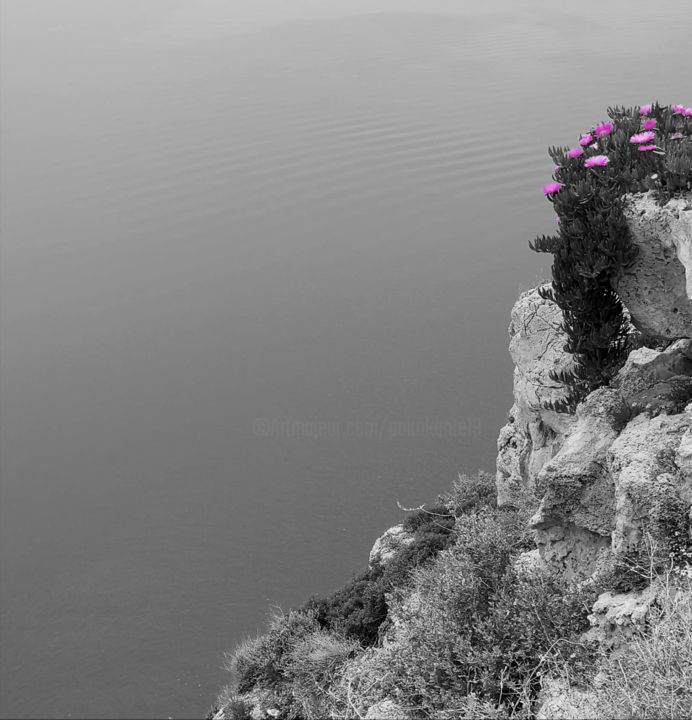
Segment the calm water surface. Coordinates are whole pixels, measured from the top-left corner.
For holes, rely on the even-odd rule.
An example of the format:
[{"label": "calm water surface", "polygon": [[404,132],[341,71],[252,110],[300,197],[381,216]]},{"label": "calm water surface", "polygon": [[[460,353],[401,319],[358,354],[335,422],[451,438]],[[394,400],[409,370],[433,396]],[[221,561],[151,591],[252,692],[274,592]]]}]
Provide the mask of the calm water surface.
[{"label": "calm water surface", "polygon": [[311,593],[330,591],[363,565],[375,536],[400,516],[395,503],[420,504],[448,486],[457,472],[493,467],[497,432],[511,403],[511,365],[506,351],[508,312],[518,292],[546,276],[547,261],[527,250],[528,239],[555,226],[539,188],[551,172],[546,146],[571,143],[613,103],[690,102],[689,5],[678,0],[549,3],[494,0],[478,3],[441,0],[99,0],[2,0],[2,303],[1,692],[4,717],[180,717],[204,715],[223,679],[222,651],[261,625],[269,603],[290,606]]}]

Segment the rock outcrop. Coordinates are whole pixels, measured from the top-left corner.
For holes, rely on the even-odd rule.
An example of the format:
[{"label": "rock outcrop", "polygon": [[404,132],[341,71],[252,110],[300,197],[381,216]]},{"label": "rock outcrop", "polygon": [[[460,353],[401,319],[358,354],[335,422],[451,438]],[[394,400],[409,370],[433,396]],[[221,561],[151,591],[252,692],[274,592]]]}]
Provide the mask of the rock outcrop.
[{"label": "rock outcrop", "polygon": [[625,593],[617,593],[607,592],[602,594],[594,604],[589,620],[592,626],[586,635],[586,639],[597,642],[602,648],[617,651],[625,647],[628,641],[639,635],[653,606],[662,604],[666,596],[667,589],[657,582],[650,585],[642,590]]},{"label": "rock outcrop", "polygon": [[514,361],[514,400],[509,423],[501,430],[498,442],[497,483],[499,504],[519,503],[527,494],[541,501],[531,522],[542,561],[580,580],[611,569],[616,563],[650,553],[651,538],[664,540],[669,532],[689,532],[692,519],[692,339],[692,288],[692,207],[687,200],[672,201],[663,207],[656,206],[650,194],[628,199],[627,209],[633,236],[640,249],[637,264],[619,279],[618,286],[634,324],[647,336],[674,340],[666,348],[641,347],[633,351],[610,385],[590,393],[573,414],[557,414],[545,405],[562,397],[564,389],[550,378],[553,371],[568,367],[571,358],[565,353],[560,311],[554,304],[541,298],[537,289],[522,294],[513,308],[510,326],[510,353]]},{"label": "rock outcrop", "polygon": [[386,565],[396,555],[398,551],[415,541],[415,536],[404,529],[403,525],[399,524],[388,529],[376,540],[369,554],[369,566],[372,568],[377,564]]},{"label": "rock outcrop", "polygon": [[513,378],[514,390],[514,404],[510,411],[507,424],[501,429],[498,444],[497,475],[498,502],[500,506],[516,504],[526,491],[535,492],[535,479],[545,463],[557,452],[573,422],[572,416],[545,410],[546,403],[564,399],[564,388],[551,379],[550,372],[564,370],[569,366],[570,359],[563,349],[566,337],[560,328],[561,312],[553,303],[541,298],[537,288],[522,294],[512,310],[510,328],[510,353],[515,365]]},{"label": "rock outcrop", "polygon": [[565,571],[570,576],[585,576],[607,566],[610,546],[610,538],[615,518],[615,497],[612,478],[608,471],[606,455],[625,424],[628,416],[627,406],[616,389],[601,388],[589,396],[578,408],[575,424],[557,454],[542,469],[536,484],[543,496],[539,509],[530,522],[536,532],[536,541],[544,561]]},{"label": "rock outcrop", "polygon": [[637,261],[615,281],[615,286],[631,315],[633,324],[646,335],[668,338],[690,337],[692,333],[692,198],[673,199],[662,207],[657,204],[652,193],[627,197],[625,210],[633,241],[639,250]]},{"label": "rock outcrop", "polygon": [[540,506],[531,521],[543,561],[579,579],[610,568],[614,561],[646,552],[642,544],[646,533],[665,538],[669,513],[683,506],[689,514],[692,503],[692,340],[679,340],[663,351],[642,348],[634,351],[609,387],[598,388],[580,404],[560,447],[535,477],[526,477],[526,485],[541,496]]}]

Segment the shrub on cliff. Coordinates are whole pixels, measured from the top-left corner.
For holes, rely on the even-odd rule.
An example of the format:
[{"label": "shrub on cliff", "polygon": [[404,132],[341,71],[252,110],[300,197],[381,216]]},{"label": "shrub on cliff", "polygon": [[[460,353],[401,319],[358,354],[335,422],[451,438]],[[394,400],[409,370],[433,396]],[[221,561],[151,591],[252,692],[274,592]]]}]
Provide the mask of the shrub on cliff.
[{"label": "shrub on cliff", "polygon": [[535,252],[548,252],[554,255],[552,288],[540,293],[560,306],[563,316],[563,327],[568,339],[564,350],[573,355],[574,363],[570,370],[553,374],[553,379],[565,385],[570,393],[565,400],[550,406],[557,411],[570,411],[593,389],[608,382],[624,360],[630,345],[629,323],[622,304],[613,286],[613,279],[633,263],[636,256],[623,211],[624,194],[654,190],[662,201],[692,187],[692,108],[654,104],[635,108],[608,108],[610,121],[598,124],[581,136],[577,147],[553,147],[548,152],[556,164],[553,181],[542,188],[558,214],[559,228],[555,235],[538,237],[530,246]]},{"label": "shrub on cliff", "polygon": [[473,478],[460,477],[450,492],[438,498],[438,503],[411,513],[409,526],[416,534],[415,542],[401,549],[390,563],[373,567],[327,598],[313,598],[299,611],[274,615],[265,634],[242,643],[229,655],[227,665],[235,679],[225,696],[236,703],[244,700],[243,695],[268,697],[286,718],[354,717],[383,700],[392,700],[418,717],[503,719],[535,685],[537,668],[548,653],[560,656],[559,638],[570,635],[585,623],[585,611],[581,596],[549,576],[528,577],[513,568],[518,554],[533,547],[524,509],[498,509],[494,500],[494,479],[486,473]]},{"label": "shrub on cliff", "polygon": [[494,477],[487,473],[480,472],[475,476],[460,475],[450,492],[439,497],[436,503],[409,512],[403,524],[405,530],[414,534],[414,541],[401,549],[385,566],[377,565],[353,578],[351,582],[327,597],[312,597],[302,608],[314,613],[321,627],[343,633],[367,646],[373,645],[386,627],[387,617],[386,595],[394,590],[407,587],[410,583],[411,571],[425,564],[454,541],[453,531],[458,518],[475,512],[481,509],[496,506]]},{"label": "shrub on cliff", "polygon": [[226,655],[225,667],[233,677],[236,692],[242,694],[259,687],[270,688],[286,680],[286,669],[289,656],[297,644],[307,636],[320,630],[314,614],[292,611],[287,614],[276,612],[269,619],[267,632],[254,638],[248,638],[239,643],[234,650]]},{"label": "shrub on cliff", "polygon": [[589,626],[587,615],[594,593],[571,586],[548,572],[516,570],[513,564],[518,554],[530,544],[516,511],[484,509],[458,520],[455,543],[429,564],[414,572],[412,588],[393,593],[389,599],[394,623],[393,632],[384,646],[372,649],[345,664],[343,685],[358,708],[366,708],[387,697],[421,716],[441,718],[472,717],[501,717],[510,714],[528,714],[540,684],[539,671],[549,659],[577,664],[585,662],[570,641]]},{"label": "shrub on cliff", "polygon": [[453,481],[451,489],[441,495],[439,499],[455,517],[483,508],[495,508],[497,504],[497,491],[495,475],[480,470],[474,477],[462,473]]},{"label": "shrub on cliff", "polygon": [[422,565],[446,547],[452,540],[451,529],[443,526],[436,526],[436,531],[430,531],[430,525],[425,521],[411,544],[403,548],[384,566],[378,564],[355,577],[351,582],[327,597],[312,596],[302,608],[313,613],[321,627],[344,633],[347,637],[354,638],[366,646],[373,645],[380,635],[380,628],[387,619],[386,594],[397,588],[409,585],[411,570]]},{"label": "shrub on cliff", "polygon": [[269,619],[267,632],[257,637],[245,640],[226,656],[226,668],[231,674],[233,681],[221,694],[215,707],[223,707],[225,717],[248,718],[254,704],[281,707],[284,718],[319,718],[325,716],[329,702],[329,688],[336,682],[340,666],[360,649],[360,645],[356,642],[321,629],[312,614],[295,611],[287,613],[275,612]]},{"label": "shrub on cliff", "polygon": [[338,681],[339,674],[344,663],[361,649],[357,642],[323,630],[319,630],[305,637],[294,646],[288,659],[287,676],[289,683],[291,704],[297,717],[306,718],[318,718],[327,717],[333,705],[333,697],[330,690]]},{"label": "shrub on cliff", "polygon": [[440,501],[432,505],[419,508],[414,510],[409,513],[402,524],[405,531],[410,533],[427,534],[439,534],[448,535],[454,527],[455,521],[455,516],[450,512],[448,507]]}]

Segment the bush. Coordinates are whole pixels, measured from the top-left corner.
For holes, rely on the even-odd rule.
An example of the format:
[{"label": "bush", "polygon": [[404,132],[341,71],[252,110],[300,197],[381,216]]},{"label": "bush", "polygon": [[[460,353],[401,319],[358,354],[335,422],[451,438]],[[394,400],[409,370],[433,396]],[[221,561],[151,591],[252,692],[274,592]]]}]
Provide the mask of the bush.
[{"label": "bush", "polygon": [[410,533],[427,534],[441,534],[446,535],[450,533],[454,527],[455,522],[455,518],[446,505],[440,502],[431,506],[420,508],[410,512],[405,519],[403,523],[403,529]]},{"label": "bush", "polygon": [[[595,388],[608,382],[624,361],[631,344],[630,324],[612,281],[635,261],[636,255],[623,210],[624,194],[654,190],[661,201],[665,201],[675,194],[692,188],[692,118],[679,107],[665,107],[655,104],[649,109],[608,108],[611,123],[600,123],[579,141],[587,148],[550,148],[549,153],[556,165],[553,182],[543,188],[553,205],[560,223],[557,235],[539,237],[530,246],[534,251],[553,253],[552,287],[540,294],[557,304],[563,315],[563,329],[567,336],[565,350],[573,355],[573,368],[553,374],[552,379],[568,388],[567,399],[549,406],[556,411],[573,411],[579,401]],[[646,128],[654,141],[647,144],[635,142]]]},{"label": "bush", "polygon": [[291,652],[298,642],[306,636],[320,629],[314,615],[304,612],[292,611],[287,614],[276,612],[270,618],[267,632],[254,638],[245,639],[231,652],[226,654],[225,667],[234,678],[235,690],[240,694],[248,692],[256,687],[270,688],[286,679],[286,666]]},{"label": "bush", "polygon": [[365,646],[376,644],[388,613],[386,595],[392,591],[410,585],[410,571],[422,565],[446,547],[453,540],[451,532],[421,533],[413,543],[402,548],[386,566],[378,565],[360,574],[345,586],[326,598],[314,596],[308,600],[302,609],[313,613],[322,628],[343,634],[347,637],[355,639]]},{"label": "bush", "polygon": [[433,562],[414,572],[412,589],[394,592],[389,599],[396,630],[384,647],[373,649],[347,666],[345,680],[353,697],[357,697],[362,708],[387,697],[428,717],[457,717],[472,702],[477,703],[474,717],[502,716],[506,712],[530,712],[530,705],[539,688],[539,669],[550,659],[586,665],[588,658],[572,641],[588,627],[588,609],[595,596],[594,591],[580,591],[551,574],[518,572],[514,568],[514,559],[529,544],[517,512],[483,509],[459,520],[454,545],[441,552]]},{"label": "bush", "polygon": [[487,616],[479,624],[475,645],[487,648],[483,654],[484,664],[488,670],[484,685],[484,692],[501,702],[515,707],[536,698],[540,687],[540,670],[547,665],[569,666],[571,677],[589,678],[595,658],[593,649],[576,640],[589,628],[588,615],[597,595],[593,589],[571,585],[558,575],[547,571],[523,574],[510,569],[493,597]]},{"label": "bush", "polygon": [[441,496],[435,504],[409,512],[403,523],[404,529],[415,535],[414,542],[402,548],[384,567],[376,566],[357,575],[347,585],[325,598],[314,596],[308,600],[303,609],[314,613],[321,627],[358,640],[366,647],[375,644],[387,627],[387,594],[409,586],[411,571],[423,565],[455,541],[454,533],[460,518],[470,515],[477,510],[496,507],[496,493],[494,476],[480,471],[476,477],[460,475],[449,493]]},{"label": "bush", "polygon": [[692,521],[689,504],[681,497],[678,484],[671,475],[659,475],[656,483],[650,490],[652,498],[648,516],[644,522],[642,541],[635,546],[628,548],[615,558],[611,572],[602,578],[602,583],[607,584],[608,588],[623,592],[642,589],[654,582],[656,578],[676,569],[689,567],[692,562]]},{"label": "bush", "polygon": [[323,630],[319,630],[305,637],[297,643],[291,652],[288,660],[287,675],[290,684],[291,704],[298,717],[322,718],[330,716],[334,703],[331,689],[338,681],[338,676],[343,664],[360,650],[359,644]]},{"label": "bush", "polygon": [[483,508],[495,508],[497,504],[497,492],[495,476],[487,472],[479,471],[476,476],[460,475],[454,481],[450,491],[442,495],[440,499],[453,515],[458,516]]},{"label": "bush", "polygon": [[[220,697],[220,705],[223,709],[223,716],[224,720],[247,720],[250,716],[252,709],[252,705],[245,700],[232,694],[227,688]],[[213,720],[219,711],[219,707],[215,706],[208,714],[205,720]]]},{"label": "bush", "polygon": [[569,641],[585,628],[589,597],[548,574],[529,575],[514,568],[518,554],[533,547],[526,525],[527,509],[497,509],[491,490],[495,480],[481,473],[477,478],[460,478],[450,493],[426,511],[414,511],[407,521],[416,541],[402,548],[388,564],[371,568],[327,598],[313,598],[299,611],[273,616],[266,634],[240,644],[226,664],[236,677],[233,693],[264,693],[286,718],[356,717],[383,700],[392,700],[415,717],[447,719],[458,718],[505,719],[512,713],[528,715],[539,681],[539,669],[551,658],[578,666],[584,659]]}]

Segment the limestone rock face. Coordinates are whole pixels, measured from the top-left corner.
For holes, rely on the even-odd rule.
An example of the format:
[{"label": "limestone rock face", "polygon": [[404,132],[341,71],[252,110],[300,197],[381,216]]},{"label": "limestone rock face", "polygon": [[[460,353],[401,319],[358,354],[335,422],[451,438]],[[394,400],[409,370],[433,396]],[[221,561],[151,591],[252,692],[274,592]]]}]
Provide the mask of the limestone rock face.
[{"label": "limestone rock face", "polygon": [[625,593],[614,593],[608,592],[601,594],[594,604],[589,620],[592,627],[587,633],[585,639],[598,642],[601,647],[610,650],[620,650],[643,629],[644,624],[653,606],[661,603],[666,593],[666,588],[659,583],[655,583],[642,590]]},{"label": "limestone rock face", "polygon": [[377,564],[386,565],[395,555],[399,550],[413,542],[415,538],[413,534],[406,531],[402,525],[396,525],[385,531],[375,542],[370,552],[369,559],[370,568]]},{"label": "limestone rock face", "polygon": [[591,574],[605,563],[611,543],[610,535],[615,521],[615,498],[612,478],[607,469],[606,454],[628,419],[628,407],[619,392],[611,388],[601,388],[590,395],[578,408],[576,423],[557,454],[544,467],[539,475],[537,485],[544,493],[539,509],[530,522],[536,532],[536,541],[544,561],[560,566],[571,576]]},{"label": "limestone rock face", "polygon": [[542,562],[580,580],[611,568],[614,562],[646,551],[643,545],[649,534],[667,531],[656,524],[671,508],[683,508],[692,522],[692,339],[678,339],[663,350],[642,347],[633,351],[610,385],[594,391],[578,406],[576,414],[558,414],[545,408],[546,401],[560,399],[563,390],[549,378],[550,370],[567,367],[570,358],[563,352],[559,308],[539,297],[537,290],[523,294],[513,309],[510,331],[510,351],[515,363],[514,400],[509,423],[501,430],[498,443],[497,482],[499,504],[517,504],[528,493],[541,501],[531,522]]},{"label": "limestone rock face", "polygon": [[631,352],[624,366],[610,384],[619,390],[633,412],[645,411],[649,414],[680,412],[692,396],[692,340],[678,340],[661,352],[644,347]]},{"label": "limestone rock face", "polygon": [[675,456],[684,435],[692,424],[692,413],[685,412],[673,415],[661,415],[652,419],[642,414],[634,418],[615,441],[609,450],[607,466],[613,481],[616,507],[615,520],[612,536],[612,550],[621,557],[641,544],[644,529],[649,529],[658,508],[675,501],[685,483],[675,462]]},{"label": "limestone rock face", "polygon": [[672,200],[662,207],[658,205],[651,193],[628,196],[625,212],[635,245],[639,248],[639,255],[633,266],[623,273],[615,282],[615,287],[630,313],[633,324],[644,334],[668,338],[692,337],[692,196]]},{"label": "limestone rock face", "polygon": [[571,416],[545,410],[546,403],[564,398],[564,388],[550,379],[550,372],[564,370],[571,361],[563,349],[566,338],[560,328],[561,312],[555,304],[541,298],[536,288],[522,294],[513,308],[509,327],[510,353],[514,362],[514,404],[509,414],[508,423],[502,428],[498,441],[497,476],[498,502],[501,506],[516,503],[523,492],[534,492],[535,480],[543,465],[554,456],[573,420]]},{"label": "limestone rock face", "polygon": [[648,361],[643,363],[631,358],[614,381],[615,387],[600,388],[589,395],[577,409],[576,422],[557,453],[543,468],[535,485],[544,493],[539,508],[531,521],[543,561],[574,577],[583,578],[607,568],[614,558],[623,558],[642,551],[646,533],[665,537],[666,529],[657,518],[665,516],[666,508],[687,508],[686,512],[692,512],[692,403],[680,408],[682,402],[689,402],[688,393],[663,392],[659,373],[651,371],[679,361],[678,352],[687,347],[686,342],[661,353],[635,351],[640,357],[645,355]]}]

